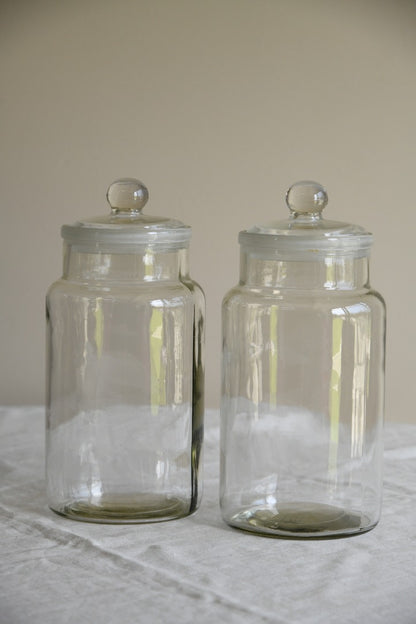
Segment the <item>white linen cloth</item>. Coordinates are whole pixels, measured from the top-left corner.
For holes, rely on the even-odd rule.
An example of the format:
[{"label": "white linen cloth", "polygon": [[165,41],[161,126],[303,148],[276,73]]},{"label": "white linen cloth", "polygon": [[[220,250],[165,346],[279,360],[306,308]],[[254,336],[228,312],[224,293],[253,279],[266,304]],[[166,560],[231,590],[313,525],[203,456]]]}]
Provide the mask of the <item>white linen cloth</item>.
[{"label": "white linen cloth", "polygon": [[222,521],[218,504],[219,439],[218,412],[210,409],[206,414],[204,497],[199,511],[191,517],[169,522],[141,525],[105,525],[76,522],[56,515],[47,508],[44,489],[44,412],[42,407],[0,408],[0,624],[68,624],[73,622],[114,624],[205,623],[348,624],[416,624],[416,425],[388,425],[385,434],[385,483],[382,521],[373,531],[354,537],[329,540],[284,540],[258,536],[230,528]]}]

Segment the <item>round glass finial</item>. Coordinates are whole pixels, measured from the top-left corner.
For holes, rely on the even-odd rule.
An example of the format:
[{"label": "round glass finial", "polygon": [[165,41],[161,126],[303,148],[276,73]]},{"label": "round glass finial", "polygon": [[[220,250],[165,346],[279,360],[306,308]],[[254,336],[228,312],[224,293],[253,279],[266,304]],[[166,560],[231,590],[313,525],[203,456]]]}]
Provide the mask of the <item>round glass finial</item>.
[{"label": "round glass finial", "polygon": [[294,215],[319,215],[325,207],[328,202],[328,197],[325,188],[319,183],[312,181],[300,181],[292,185],[288,190],[286,194],[286,202],[289,209]]},{"label": "round glass finial", "polygon": [[111,207],[113,213],[117,213],[121,212],[137,214],[141,212],[148,199],[149,195],[147,187],[139,180],[132,178],[123,178],[115,181],[109,186],[107,193],[107,199]]}]

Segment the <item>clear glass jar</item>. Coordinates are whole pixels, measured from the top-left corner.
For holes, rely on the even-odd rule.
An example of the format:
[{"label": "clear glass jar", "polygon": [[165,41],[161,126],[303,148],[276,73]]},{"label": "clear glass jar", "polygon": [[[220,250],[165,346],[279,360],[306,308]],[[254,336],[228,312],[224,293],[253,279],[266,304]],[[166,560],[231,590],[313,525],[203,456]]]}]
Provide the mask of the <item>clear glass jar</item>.
[{"label": "clear glass jar", "polygon": [[323,537],[348,535],[369,530],[377,524],[381,510],[383,433],[385,333],[385,307],[382,297],[369,286],[369,258],[372,236],[360,227],[324,220],[321,213],[327,202],[326,190],[315,182],[301,182],[292,186],[286,197],[291,214],[287,221],[258,226],[240,233],[241,255],[240,283],[226,295],[223,304],[223,353],[221,421],[221,473],[220,502],[224,521],[237,528],[282,537]]},{"label": "clear glass jar", "polygon": [[203,433],[203,365],[204,297],[201,289],[188,275],[188,248],[191,230],[178,221],[143,215],[141,211],[148,197],[147,189],[136,179],[121,179],[112,184],[107,194],[111,209],[110,215],[82,221],[62,228],[64,243],[64,268],[62,278],[52,285],[47,295],[47,401],[46,468],[48,504],[54,511],[77,520],[116,523],[160,521],[186,516],[196,510],[200,501],[200,470]]}]

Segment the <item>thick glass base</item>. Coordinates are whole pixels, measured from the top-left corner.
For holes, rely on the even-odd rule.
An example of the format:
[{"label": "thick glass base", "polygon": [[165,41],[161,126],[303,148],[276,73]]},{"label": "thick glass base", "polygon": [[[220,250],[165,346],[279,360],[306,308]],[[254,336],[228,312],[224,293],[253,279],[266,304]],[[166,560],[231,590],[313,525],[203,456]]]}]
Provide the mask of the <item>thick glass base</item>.
[{"label": "thick glass base", "polygon": [[341,537],[364,532],[373,529],[377,522],[371,523],[369,519],[358,513],[350,512],[341,508],[319,503],[299,502],[280,504],[278,510],[274,509],[255,507],[240,512],[225,520],[232,526],[243,530],[276,537],[301,539],[306,538],[322,538]]},{"label": "thick glass base", "polygon": [[191,506],[194,512],[195,510],[190,501],[185,501],[181,499],[159,495],[120,495],[104,496],[99,499],[76,499],[60,505],[50,505],[51,509],[55,512],[71,519],[85,522],[119,524],[147,523],[167,521],[187,516],[191,513]]}]

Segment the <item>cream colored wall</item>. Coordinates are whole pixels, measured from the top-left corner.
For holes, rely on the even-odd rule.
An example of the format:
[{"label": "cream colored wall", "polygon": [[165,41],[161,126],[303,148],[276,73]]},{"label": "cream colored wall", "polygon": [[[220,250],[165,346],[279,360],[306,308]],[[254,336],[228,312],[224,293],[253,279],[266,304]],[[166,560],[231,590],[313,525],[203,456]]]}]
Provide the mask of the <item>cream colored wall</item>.
[{"label": "cream colored wall", "polygon": [[105,191],[110,182],[120,176],[139,176],[151,190],[148,213],[174,215],[193,226],[192,272],[207,294],[207,406],[218,405],[220,376],[220,305],[223,293],[238,280],[238,230],[286,214],[283,196],[288,185],[298,179],[313,178],[326,185],[330,196],[327,217],[361,223],[376,234],[372,265],[372,284],[386,296],[388,310],[387,420],[416,422],[413,397],[416,336],[414,274],[415,270],[416,66],[416,2],[392,0],[3,0],[0,7],[1,255],[1,339],[0,404],[42,403],[44,380],[44,292],[61,271],[60,225],[82,216],[106,212]]}]

